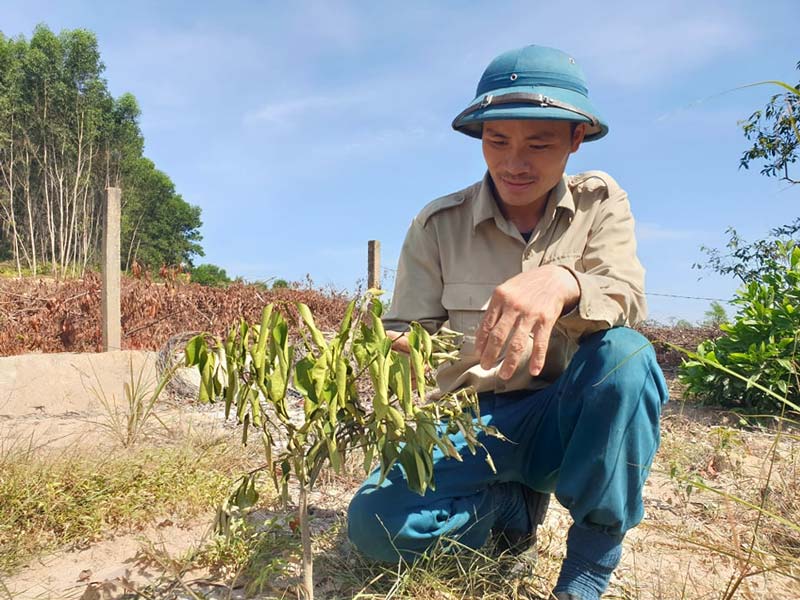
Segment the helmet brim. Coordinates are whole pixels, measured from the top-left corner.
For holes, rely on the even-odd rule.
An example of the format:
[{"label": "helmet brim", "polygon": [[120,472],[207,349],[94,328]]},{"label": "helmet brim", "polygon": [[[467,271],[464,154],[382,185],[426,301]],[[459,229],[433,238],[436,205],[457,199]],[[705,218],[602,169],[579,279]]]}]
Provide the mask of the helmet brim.
[{"label": "helmet brim", "polygon": [[[493,90],[489,93],[478,95],[469,106],[481,105],[489,95],[495,98],[522,92],[542,95],[575,108],[575,110],[525,102],[494,104],[490,103],[484,107],[479,107],[465,115],[461,114],[453,121],[452,126],[455,130],[475,138],[482,138],[482,125],[485,121],[498,120],[563,120],[588,124],[584,141],[593,141],[604,137],[608,132],[608,126],[586,96],[568,89],[545,86],[517,86]],[[590,114],[592,118],[585,116]]]}]

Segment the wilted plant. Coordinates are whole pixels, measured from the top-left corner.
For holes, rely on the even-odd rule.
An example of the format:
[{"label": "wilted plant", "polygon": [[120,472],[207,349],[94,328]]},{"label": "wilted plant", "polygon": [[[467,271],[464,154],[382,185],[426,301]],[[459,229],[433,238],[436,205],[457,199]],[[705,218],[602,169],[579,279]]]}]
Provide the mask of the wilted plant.
[{"label": "wilted plant", "polygon": [[[433,383],[429,370],[457,356],[457,333],[444,329],[433,336],[415,322],[407,334],[411,354],[397,353],[381,322],[382,305],[372,292],[361,301],[350,302],[337,332],[329,341],[317,327],[307,305],[296,305],[300,318],[298,333],[306,353],[295,362],[295,348],[291,345],[287,321],[273,305],[267,305],[257,326],[242,321],[231,329],[224,341],[204,333],[192,339],[186,346],[187,366],[197,366],[201,373],[200,400],[208,402],[224,397],[226,418],[233,410],[243,427],[243,443],[247,443],[251,428],[255,428],[263,445],[266,462],[263,468],[271,475],[284,500],[289,497],[289,478],[293,474],[299,486],[298,518],[303,550],[303,590],[307,598],[313,598],[312,557],[307,507],[309,493],[326,463],[338,472],[353,450],[362,450],[364,471],[368,471],[377,453],[382,480],[397,461],[402,465],[409,488],[421,494],[435,487],[432,454],[435,447],[456,460],[462,460],[448,435],[462,433],[472,453],[483,447],[477,436],[482,432],[500,437],[496,430],[481,423],[476,392],[466,388],[428,403],[425,393]],[[237,489],[218,515],[218,529],[226,530],[233,511],[251,506],[258,500],[254,483],[258,470],[242,477]],[[291,381],[303,397],[303,423],[292,421],[287,405],[287,391]],[[356,383],[366,374],[372,383],[371,398],[361,399]],[[275,439],[280,433],[286,440],[285,448],[276,452]]]}]

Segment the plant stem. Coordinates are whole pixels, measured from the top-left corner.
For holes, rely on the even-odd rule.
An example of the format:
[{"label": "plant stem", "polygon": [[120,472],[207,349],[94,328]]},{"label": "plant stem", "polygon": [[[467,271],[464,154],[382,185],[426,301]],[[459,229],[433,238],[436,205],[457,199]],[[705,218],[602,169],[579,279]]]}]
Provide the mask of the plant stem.
[{"label": "plant stem", "polygon": [[313,600],[314,596],[313,575],[313,560],[307,507],[308,501],[308,489],[306,485],[300,484],[298,515],[301,533],[302,555],[303,581],[303,589],[306,600]]}]

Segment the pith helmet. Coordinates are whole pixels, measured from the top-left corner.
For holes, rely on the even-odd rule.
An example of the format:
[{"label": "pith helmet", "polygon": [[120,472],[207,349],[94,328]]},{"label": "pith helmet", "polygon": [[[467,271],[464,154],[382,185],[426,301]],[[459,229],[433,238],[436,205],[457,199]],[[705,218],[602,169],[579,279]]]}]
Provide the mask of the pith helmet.
[{"label": "pith helmet", "polygon": [[506,52],[495,58],[485,70],[478,85],[475,98],[466,109],[457,116],[452,124],[453,129],[479,139],[482,134],[482,122],[490,120],[537,119],[569,120],[588,124],[585,141],[597,140],[607,134],[608,127],[588,98],[588,90],[583,72],[572,57],[557,49],[533,45]]}]

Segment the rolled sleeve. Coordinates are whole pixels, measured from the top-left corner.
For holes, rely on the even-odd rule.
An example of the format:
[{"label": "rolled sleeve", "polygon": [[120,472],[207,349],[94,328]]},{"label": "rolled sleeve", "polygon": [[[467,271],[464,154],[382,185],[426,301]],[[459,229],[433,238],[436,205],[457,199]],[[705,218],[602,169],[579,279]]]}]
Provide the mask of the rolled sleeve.
[{"label": "rolled sleeve", "polygon": [[626,193],[617,187],[612,195],[602,202],[592,226],[592,231],[580,261],[582,269],[567,265],[562,265],[572,273],[580,287],[580,299],[575,308],[559,319],[558,326],[571,338],[577,340],[586,335],[620,325],[631,326],[646,318],[646,300],[644,294],[644,270],[636,254],[636,244],[633,219]]},{"label": "rolled sleeve", "polygon": [[409,329],[411,321],[417,321],[431,333],[437,331],[447,319],[447,312],[442,303],[443,282],[439,246],[434,228],[429,220],[426,224],[418,216],[412,223],[406,235],[399,260],[393,295],[389,309],[382,320],[386,329],[397,331],[405,331]]}]

